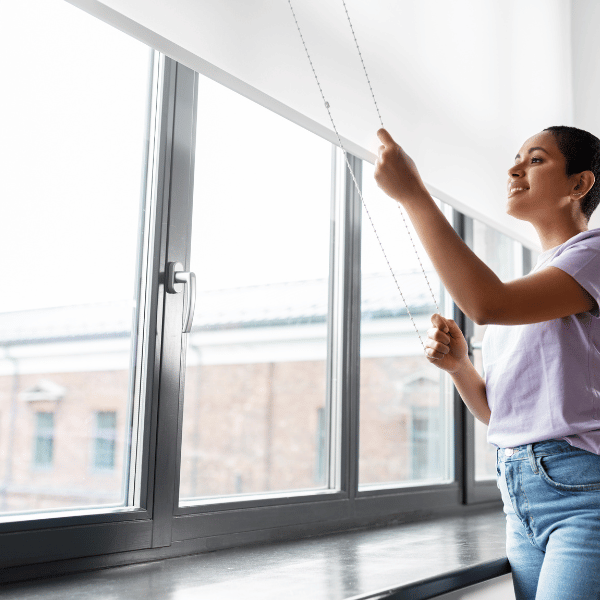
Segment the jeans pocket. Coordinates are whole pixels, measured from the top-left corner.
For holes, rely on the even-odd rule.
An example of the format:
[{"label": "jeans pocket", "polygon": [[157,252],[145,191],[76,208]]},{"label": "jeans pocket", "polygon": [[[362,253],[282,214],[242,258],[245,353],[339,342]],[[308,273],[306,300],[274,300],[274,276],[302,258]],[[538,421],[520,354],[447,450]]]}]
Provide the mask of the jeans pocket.
[{"label": "jeans pocket", "polygon": [[541,477],[551,486],[558,490],[566,492],[600,492],[600,456],[583,450],[579,450],[540,457],[536,459]]}]

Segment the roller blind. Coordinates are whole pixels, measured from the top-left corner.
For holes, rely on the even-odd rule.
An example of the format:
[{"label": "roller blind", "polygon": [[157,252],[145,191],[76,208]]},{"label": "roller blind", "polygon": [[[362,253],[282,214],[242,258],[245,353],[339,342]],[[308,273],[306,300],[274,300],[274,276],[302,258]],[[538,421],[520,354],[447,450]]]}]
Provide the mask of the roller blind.
[{"label": "roller blind", "polygon": [[[373,0],[345,0],[386,128],[413,158],[433,195],[539,251],[539,242],[533,226],[505,214],[507,172],[524,140],[551,124],[573,125],[569,0]],[[336,139],[295,26],[287,0],[69,0],[70,2],[166,54],[331,141]],[[341,0],[293,0],[294,9],[337,127],[349,151],[372,163],[376,160],[379,122]]]}]

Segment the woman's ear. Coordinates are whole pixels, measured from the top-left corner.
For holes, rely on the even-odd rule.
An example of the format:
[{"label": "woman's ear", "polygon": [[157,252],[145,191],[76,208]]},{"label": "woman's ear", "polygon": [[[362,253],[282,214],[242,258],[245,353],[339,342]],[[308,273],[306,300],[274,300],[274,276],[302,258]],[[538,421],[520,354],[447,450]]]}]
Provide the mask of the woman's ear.
[{"label": "woman's ear", "polygon": [[595,182],[595,177],[592,171],[584,171],[576,176],[576,184],[572,192],[572,196],[576,197],[576,199],[580,199],[588,193],[593,186]]}]

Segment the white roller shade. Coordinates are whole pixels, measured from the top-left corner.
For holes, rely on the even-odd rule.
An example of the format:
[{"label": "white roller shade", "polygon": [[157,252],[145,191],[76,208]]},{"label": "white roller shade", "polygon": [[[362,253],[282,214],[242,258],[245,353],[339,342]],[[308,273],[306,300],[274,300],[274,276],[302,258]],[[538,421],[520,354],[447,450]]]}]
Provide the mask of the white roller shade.
[{"label": "white roller shade", "polygon": [[[346,0],[385,127],[413,158],[430,189],[440,199],[539,250],[539,243],[533,226],[505,215],[507,171],[524,140],[549,125],[573,125],[571,67],[570,0]],[[336,140],[286,0],[69,0],[74,4],[179,61],[332,141]],[[293,0],[293,6],[337,126],[351,152],[373,163],[379,143],[375,134],[379,124],[341,0]]]}]

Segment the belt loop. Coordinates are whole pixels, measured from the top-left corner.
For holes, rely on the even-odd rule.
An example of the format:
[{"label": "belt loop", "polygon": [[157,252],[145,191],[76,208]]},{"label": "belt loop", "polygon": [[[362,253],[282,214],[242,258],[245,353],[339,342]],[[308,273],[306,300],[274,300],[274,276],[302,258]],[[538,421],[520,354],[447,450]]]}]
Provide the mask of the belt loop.
[{"label": "belt loop", "polygon": [[533,473],[537,475],[538,474],[538,470],[535,455],[533,449],[533,444],[527,444],[527,449],[529,460]]}]

